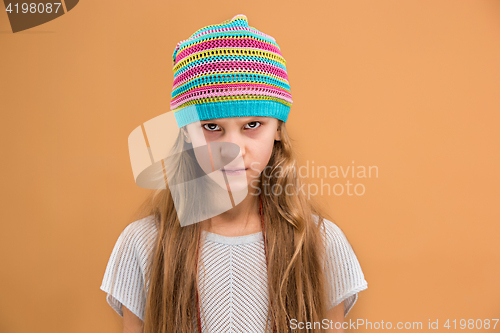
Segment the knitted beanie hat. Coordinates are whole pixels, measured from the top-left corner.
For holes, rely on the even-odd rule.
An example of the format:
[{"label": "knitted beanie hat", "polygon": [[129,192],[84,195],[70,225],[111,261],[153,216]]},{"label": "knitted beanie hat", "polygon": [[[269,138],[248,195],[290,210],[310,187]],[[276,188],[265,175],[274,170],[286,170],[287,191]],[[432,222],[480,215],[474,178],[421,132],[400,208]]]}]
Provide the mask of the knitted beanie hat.
[{"label": "knitted beanie hat", "polygon": [[173,65],[174,79],[171,97],[171,109],[174,113],[179,128],[196,121],[221,118],[257,116],[278,118],[286,123],[292,102],[285,61],[274,38],[248,25],[247,16],[240,14],[219,24],[210,25],[198,30],[186,40],[178,43],[173,54]]}]

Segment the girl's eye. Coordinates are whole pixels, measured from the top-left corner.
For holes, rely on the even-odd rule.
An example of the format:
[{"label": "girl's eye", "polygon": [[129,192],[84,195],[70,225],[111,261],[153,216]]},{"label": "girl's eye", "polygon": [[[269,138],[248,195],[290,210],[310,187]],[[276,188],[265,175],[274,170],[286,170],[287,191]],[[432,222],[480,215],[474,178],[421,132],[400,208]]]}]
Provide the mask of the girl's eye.
[{"label": "girl's eye", "polygon": [[216,131],[218,129],[218,125],[213,123],[206,123],[208,124],[204,124],[203,127],[209,131]]},{"label": "girl's eye", "polygon": [[[204,124],[203,126],[206,130],[214,132],[220,130],[219,125],[214,123],[206,123],[208,124]],[[254,129],[258,128],[262,124],[258,121],[252,121],[254,122],[247,123],[245,126],[245,128]]]},{"label": "girl's eye", "polygon": [[248,128],[253,129],[257,128],[262,124],[258,121],[254,121],[249,123],[246,125],[250,125],[250,127]]}]

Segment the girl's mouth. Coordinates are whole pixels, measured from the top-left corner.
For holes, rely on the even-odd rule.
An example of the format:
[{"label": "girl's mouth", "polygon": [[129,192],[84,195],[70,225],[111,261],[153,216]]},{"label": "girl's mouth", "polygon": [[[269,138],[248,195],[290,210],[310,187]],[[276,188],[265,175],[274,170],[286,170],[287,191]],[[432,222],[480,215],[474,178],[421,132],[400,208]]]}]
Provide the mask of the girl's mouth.
[{"label": "girl's mouth", "polygon": [[224,168],[220,170],[227,175],[240,175],[242,174],[248,170],[248,168],[244,169],[224,169]]}]

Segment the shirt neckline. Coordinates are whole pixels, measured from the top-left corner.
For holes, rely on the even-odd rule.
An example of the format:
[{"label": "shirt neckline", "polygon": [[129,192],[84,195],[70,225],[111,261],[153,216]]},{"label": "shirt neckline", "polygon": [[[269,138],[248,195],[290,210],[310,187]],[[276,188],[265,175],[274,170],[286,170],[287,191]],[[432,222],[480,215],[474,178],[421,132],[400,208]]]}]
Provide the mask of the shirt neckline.
[{"label": "shirt neckline", "polygon": [[230,245],[235,245],[251,243],[259,241],[263,241],[263,237],[262,232],[255,233],[246,235],[233,237],[224,236],[203,230],[202,231],[204,237],[206,234],[206,240],[209,240],[213,242]]}]

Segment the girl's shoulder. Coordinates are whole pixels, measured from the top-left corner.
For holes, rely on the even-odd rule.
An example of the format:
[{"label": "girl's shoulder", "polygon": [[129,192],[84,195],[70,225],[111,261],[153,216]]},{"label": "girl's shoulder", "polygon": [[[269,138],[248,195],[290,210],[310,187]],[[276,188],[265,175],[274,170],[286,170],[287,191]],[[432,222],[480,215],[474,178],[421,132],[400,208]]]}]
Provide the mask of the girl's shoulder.
[{"label": "girl's shoulder", "polygon": [[120,235],[117,243],[127,248],[135,251],[140,257],[145,258],[149,255],[154,245],[158,231],[153,215],[132,222],[126,226]]},{"label": "girl's shoulder", "polygon": [[123,231],[124,235],[131,237],[141,238],[141,236],[147,236],[153,234],[157,232],[157,228],[155,220],[153,215],[151,215],[135,221],[127,225]]},{"label": "girl's shoulder", "polygon": [[[320,229],[326,243],[326,247],[329,252],[333,252],[337,255],[351,256],[350,257],[356,258],[354,251],[350,243],[342,229],[335,223],[323,217],[323,222]],[[319,221],[318,215],[313,215],[316,226]]]},{"label": "girl's shoulder", "polygon": [[[345,238],[345,235],[341,228],[335,223],[323,217],[323,221],[320,228],[327,238]],[[313,219],[317,226],[319,222],[319,216],[313,214]]]}]

